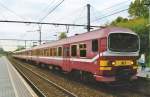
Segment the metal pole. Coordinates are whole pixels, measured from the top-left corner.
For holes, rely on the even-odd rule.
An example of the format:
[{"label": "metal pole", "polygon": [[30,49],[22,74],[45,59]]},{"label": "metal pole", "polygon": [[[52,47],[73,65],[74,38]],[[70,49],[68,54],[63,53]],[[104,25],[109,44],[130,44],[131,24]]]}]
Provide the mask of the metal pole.
[{"label": "metal pole", "polygon": [[90,4],[87,4],[87,30],[89,33],[90,29]]},{"label": "metal pole", "polygon": [[39,27],[39,43],[41,46],[41,31],[42,25],[38,25]]},{"label": "metal pole", "polygon": [[69,33],[69,26],[66,26],[66,32]]},{"label": "metal pole", "polygon": [[25,50],[26,48],[26,39],[25,41]]},{"label": "metal pole", "polygon": [[148,23],[149,31],[149,43],[148,41],[149,49],[148,47],[149,51],[148,49],[149,54],[148,52],[149,56],[148,63],[150,66],[150,1],[149,3],[149,7],[148,5],[149,9],[149,25]]}]

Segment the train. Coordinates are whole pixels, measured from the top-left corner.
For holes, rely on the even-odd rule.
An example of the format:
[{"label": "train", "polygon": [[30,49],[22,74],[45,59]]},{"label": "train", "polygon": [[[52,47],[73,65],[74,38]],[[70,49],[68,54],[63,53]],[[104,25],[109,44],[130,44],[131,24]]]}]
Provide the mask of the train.
[{"label": "train", "polygon": [[136,77],[138,67],[137,60],[139,55],[140,47],[140,39],[138,35],[136,33],[129,29],[120,27],[103,27],[105,28],[98,29],[93,31],[87,32],[66,38],[55,41],[49,43],[43,44],[31,48],[23,49],[25,50],[16,51],[13,53],[13,57],[20,59],[21,59],[34,62],[39,65],[44,64],[49,68],[52,69],[56,68],[61,70],[66,73],[70,73],[75,72],[76,76],[81,77],[86,80],[94,79],[95,80],[101,82],[112,82],[126,80],[132,81],[137,79],[137,75]]}]

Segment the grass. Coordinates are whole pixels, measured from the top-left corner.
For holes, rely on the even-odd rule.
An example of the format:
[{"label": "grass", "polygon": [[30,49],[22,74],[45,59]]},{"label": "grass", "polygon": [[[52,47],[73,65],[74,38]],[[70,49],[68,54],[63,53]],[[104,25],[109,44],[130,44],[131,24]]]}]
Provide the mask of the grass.
[{"label": "grass", "polygon": [[150,67],[150,59],[148,62],[147,60],[146,66],[149,67]]},{"label": "grass", "polygon": [[147,63],[148,61],[147,66],[150,67],[150,54],[147,59]]},{"label": "grass", "polygon": [[150,61],[148,64],[147,62],[147,67],[150,67]]}]

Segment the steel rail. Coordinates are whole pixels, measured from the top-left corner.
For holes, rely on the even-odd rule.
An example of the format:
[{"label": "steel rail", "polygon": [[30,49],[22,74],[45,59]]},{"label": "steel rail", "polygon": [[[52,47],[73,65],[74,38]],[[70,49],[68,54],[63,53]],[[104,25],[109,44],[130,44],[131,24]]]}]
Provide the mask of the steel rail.
[{"label": "steel rail", "polygon": [[61,86],[57,84],[52,81],[51,81],[44,77],[35,72],[31,69],[28,68],[24,66],[20,63],[15,61],[15,63],[16,63],[29,71],[41,78],[47,82],[52,85],[66,94],[70,97],[78,97],[78,96],[68,90],[67,90]]},{"label": "steel rail", "polygon": [[[42,97],[46,97],[46,95],[37,87],[36,86],[23,72],[24,71],[22,71],[18,68],[20,67],[14,66],[16,69],[27,82],[32,88],[36,93],[38,96]],[[17,62],[13,60],[12,60],[15,64]]]}]

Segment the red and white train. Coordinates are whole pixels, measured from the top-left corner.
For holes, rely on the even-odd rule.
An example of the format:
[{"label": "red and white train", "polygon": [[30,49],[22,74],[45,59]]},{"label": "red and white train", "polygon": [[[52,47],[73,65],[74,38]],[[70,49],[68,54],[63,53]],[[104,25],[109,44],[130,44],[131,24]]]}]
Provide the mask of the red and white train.
[{"label": "red and white train", "polygon": [[40,45],[32,48],[19,51],[15,52],[13,56],[17,58],[33,61],[40,64],[47,64],[48,67],[57,67],[61,69],[66,72],[78,72],[84,77],[86,77],[90,78],[89,75],[93,77],[95,80],[105,82],[112,82],[114,81],[127,79],[130,80],[136,79],[137,67],[137,62],[136,62],[139,55],[140,41],[138,35],[129,29],[116,27],[107,27],[101,29],[81,34],[63,39],[49,43]]}]

